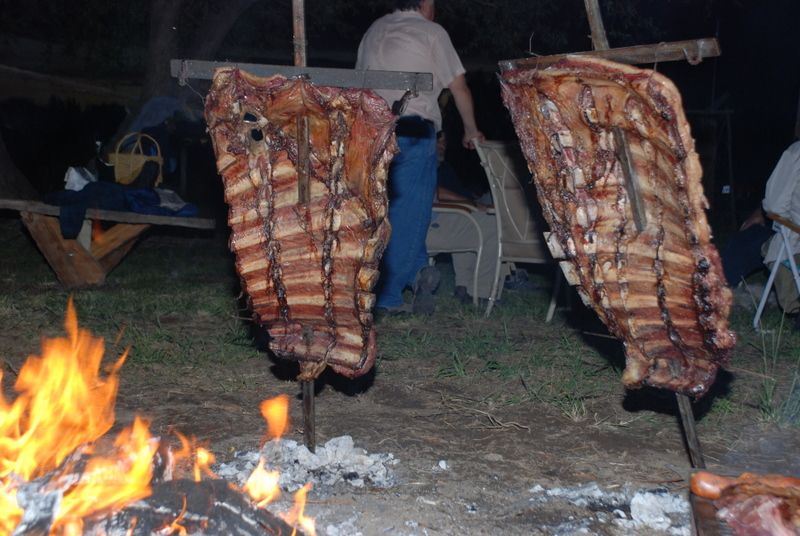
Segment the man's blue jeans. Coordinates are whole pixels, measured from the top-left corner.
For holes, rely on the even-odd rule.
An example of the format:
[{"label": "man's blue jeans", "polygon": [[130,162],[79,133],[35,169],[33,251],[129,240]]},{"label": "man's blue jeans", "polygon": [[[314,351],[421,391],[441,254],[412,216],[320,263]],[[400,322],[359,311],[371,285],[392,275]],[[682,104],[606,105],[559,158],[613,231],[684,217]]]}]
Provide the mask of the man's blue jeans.
[{"label": "man's blue jeans", "polygon": [[413,284],[418,271],[427,264],[427,250],[425,244],[428,227],[430,223],[436,182],[437,165],[435,132],[431,124],[429,137],[414,137],[398,136],[397,140],[400,151],[395,157],[389,170],[389,220],[392,227],[391,236],[382,259],[381,276],[377,292],[377,307],[395,308],[403,304],[402,293],[405,287]]}]

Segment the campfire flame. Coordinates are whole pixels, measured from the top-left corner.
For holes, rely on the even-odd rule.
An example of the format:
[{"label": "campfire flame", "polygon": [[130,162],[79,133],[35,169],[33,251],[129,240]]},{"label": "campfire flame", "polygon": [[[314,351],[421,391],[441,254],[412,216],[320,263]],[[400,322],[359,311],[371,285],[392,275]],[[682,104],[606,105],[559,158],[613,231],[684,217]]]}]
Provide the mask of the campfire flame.
[{"label": "campfire flame", "polygon": [[271,399],[264,400],[260,405],[260,412],[267,422],[267,433],[263,439],[262,444],[271,439],[278,439],[283,436],[288,425],[288,413],[289,397],[286,395],[280,395]]},{"label": "campfire flame", "polygon": [[52,526],[68,533],[80,533],[82,517],[109,509],[115,509],[149,495],[152,472],[152,459],[158,444],[149,434],[146,424],[139,419],[117,436],[111,453],[107,456],[94,456],[81,468],[74,466],[79,462],[69,457],[75,453],[91,453],[93,443],[107,432],[114,423],[114,407],[119,381],[118,373],[128,353],[123,354],[113,365],[107,376],[103,377],[100,368],[104,352],[103,340],[78,327],[74,306],[71,299],[68,303],[65,325],[67,336],[43,341],[41,356],[30,356],[21,369],[13,389],[19,394],[12,403],[0,394],[0,532],[9,534],[23,517],[16,499],[18,487],[59,468],[58,477],[78,479],[75,484],[68,487],[57,510]]},{"label": "campfire flame", "polygon": [[315,524],[313,519],[305,516],[304,511],[306,503],[307,495],[311,488],[311,484],[307,483],[294,494],[294,504],[291,510],[282,516],[287,523],[295,528],[292,533],[292,536],[296,535],[296,528],[299,527],[309,536],[315,536]]},{"label": "campfire flame", "polygon": [[258,507],[264,507],[273,501],[277,499],[280,495],[279,479],[280,475],[278,471],[267,471],[264,467],[265,460],[261,458],[257,466],[253,471],[244,486],[244,490],[256,503]]},{"label": "campfire flame", "polygon": [[[82,533],[84,519],[108,515],[150,495],[154,458],[159,448],[159,440],[150,435],[147,422],[138,417],[115,437],[113,445],[101,449],[96,443],[114,425],[114,409],[119,383],[119,371],[127,356],[127,350],[103,374],[101,367],[104,351],[104,340],[79,327],[73,301],[69,299],[65,321],[66,337],[43,340],[41,356],[29,356],[20,371],[14,386],[17,395],[13,402],[7,400],[0,389],[0,536],[11,534],[23,519],[25,511],[18,501],[18,494],[27,486],[37,485],[36,493],[61,492],[50,528],[51,534],[78,535]],[[263,458],[243,488],[258,507],[263,507],[280,496],[279,473],[265,470]],[[194,457],[193,476],[198,482],[202,477],[218,478],[209,468],[215,461],[213,453],[202,447],[195,447],[183,436],[178,434],[182,448],[175,452],[162,452],[169,460],[167,471],[170,475],[176,460]],[[260,408],[268,426],[266,438],[279,439],[288,426],[288,395],[263,401]],[[315,532],[313,520],[303,515],[306,495],[310,488],[309,484],[297,492],[294,508],[283,516],[286,522],[312,536]],[[184,509],[163,533],[187,534],[181,524],[186,510],[184,497]]]}]

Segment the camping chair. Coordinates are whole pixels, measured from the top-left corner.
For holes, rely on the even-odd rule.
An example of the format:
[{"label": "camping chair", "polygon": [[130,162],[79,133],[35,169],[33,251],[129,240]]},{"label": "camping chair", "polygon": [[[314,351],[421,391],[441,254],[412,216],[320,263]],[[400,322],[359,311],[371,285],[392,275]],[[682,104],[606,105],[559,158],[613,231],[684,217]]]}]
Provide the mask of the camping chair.
[{"label": "camping chair", "polygon": [[450,247],[428,248],[429,261],[432,265],[434,256],[441,253],[451,253],[474,252],[476,256],[475,270],[473,276],[473,287],[472,291],[473,303],[477,308],[478,302],[478,271],[483,251],[483,236],[479,225],[472,214],[478,210],[475,206],[459,203],[437,203],[433,204],[433,213],[446,214],[455,214],[466,219],[475,229],[475,243],[470,246],[455,248]]},{"label": "camping chair", "polygon": [[[521,153],[517,145],[494,141],[479,142],[475,140],[474,144],[488,179],[495,209],[499,247],[497,254],[495,276],[485,316],[489,317],[495,302],[499,299],[502,292],[501,269],[504,264],[512,265],[517,262],[536,264],[550,264],[552,260],[530,206],[520,177],[527,176],[527,170]],[[554,289],[545,322],[550,322],[554,313],[557,294],[560,284],[560,271],[557,272]]]},{"label": "camping chair", "polygon": [[792,273],[795,285],[800,294],[800,277],[790,243],[790,239],[793,234],[800,235],[800,225],[796,224],[790,220],[781,217],[774,214],[768,213],[767,217],[773,221],[773,229],[778,233],[781,238],[781,242],[777,257],[772,267],[753,320],[753,325],[754,329],[758,330],[761,316],[779,268],[786,260]]}]

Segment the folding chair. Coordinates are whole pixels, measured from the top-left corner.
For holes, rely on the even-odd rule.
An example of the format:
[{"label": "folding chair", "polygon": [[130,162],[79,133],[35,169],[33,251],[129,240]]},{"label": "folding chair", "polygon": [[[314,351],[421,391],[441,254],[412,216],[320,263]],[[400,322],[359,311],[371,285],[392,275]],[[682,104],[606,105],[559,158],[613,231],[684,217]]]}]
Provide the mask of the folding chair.
[{"label": "folding chair", "polygon": [[800,235],[800,226],[789,220],[781,217],[775,214],[768,213],[767,215],[773,222],[773,228],[781,238],[780,246],[777,257],[773,265],[766,285],[763,291],[753,322],[754,329],[758,330],[761,316],[767,301],[778,270],[785,260],[788,262],[796,288],[800,294],[800,277],[790,243],[792,234]]},{"label": "folding chair", "polygon": [[[499,245],[496,264],[495,276],[485,316],[489,316],[495,303],[502,293],[501,268],[503,264],[512,265],[516,262],[536,264],[550,264],[552,260],[532,212],[520,178],[524,172],[527,178],[527,168],[517,145],[495,141],[487,141],[479,142],[475,140],[475,146],[489,182],[495,209]],[[555,303],[559,286],[560,269],[558,271],[553,293],[545,322],[551,322],[555,309]]]},{"label": "folding chair", "polygon": [[437,203],[433,204],[433,213],[446,214],[454,214],[463,218],[473,226],[475,230],[475,240],[474,244],[457,248],[451,247],[428,247],[429,262],[433,263],[433,256],[442,253],[452,253],[473,252],[477,255],[473,277],[473,286],[472,290],[473,304],[478,305],[478,271],[483,252],[484,241],[481,229],[473,214],[478,209],[471,205],[459,203]]}]

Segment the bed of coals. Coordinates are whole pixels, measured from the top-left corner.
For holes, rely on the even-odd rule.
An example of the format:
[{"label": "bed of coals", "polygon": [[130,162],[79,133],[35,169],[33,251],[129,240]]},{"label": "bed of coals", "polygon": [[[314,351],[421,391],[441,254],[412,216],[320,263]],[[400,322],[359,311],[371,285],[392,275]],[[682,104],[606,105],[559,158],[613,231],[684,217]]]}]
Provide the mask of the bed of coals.
[{"label": "bed of coals", "polygon": [[[279,510],[290,503],[291,493],[309,482],[313,483],[307,512],[317,520],[317,533],[323,536],[355,536],[369,534],[423,535],[436,533],[412,519],[406,519],[399,528],[395,525],[382,528],[360,526],[363,510],[359,508],[358,492],[388,492],[400,482],[396,472],[402,462],[389,453],[370,453],[356,446],[351,436],[339,436],[331,439],[311,453],[303,444],[287,439],[269,441],[258,451],[236,452],[230,461],[216,465],[218,476],[241,485],[263,457],[267,468],[280,471],[280,485],[287,494],[274,506]],[[691,534],[690,507],[685,495],[672,492],[662,487],[644,488],[631,485],[611,486],[590,482],[579,486],[561,487],[534,484],[522,493],[528,496],[529,510],[549,512],[540,518],[533,516],[531,529],[544,534],[565,535],[571,534],[626,535],[644,534],[686,536]],[[447,460],[441,460],[430,472],[437,473],[448,472]],[[350,495],[351,499],[337,507],[336,496]],[[408,515],[408,504],[404,504],[404,515]]]}]

